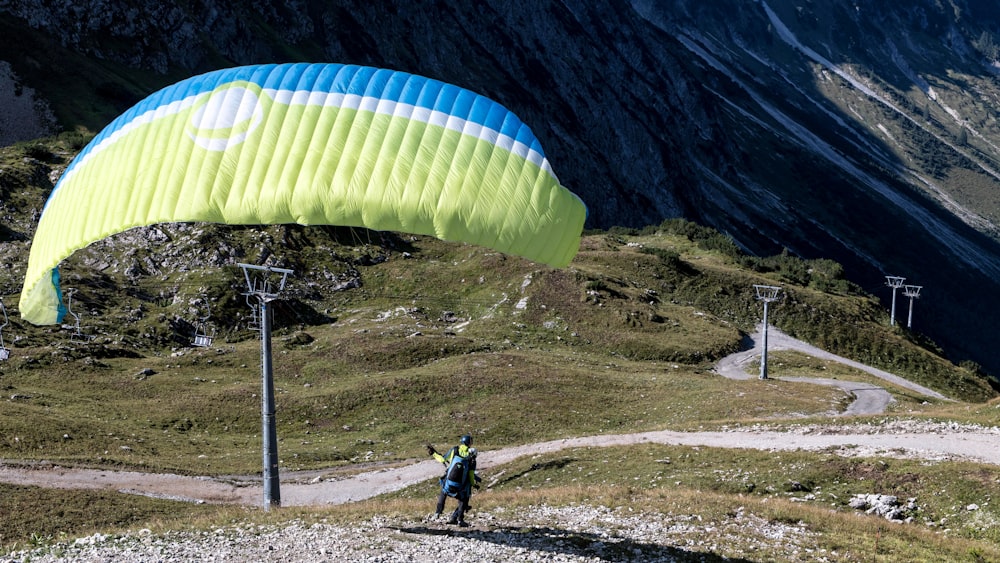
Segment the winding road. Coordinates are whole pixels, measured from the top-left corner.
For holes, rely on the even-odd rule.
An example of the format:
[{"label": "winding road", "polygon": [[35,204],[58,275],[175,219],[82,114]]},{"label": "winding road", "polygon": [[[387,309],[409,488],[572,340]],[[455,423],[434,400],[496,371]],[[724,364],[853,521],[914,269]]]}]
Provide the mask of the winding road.
[{"label": "winding road", "polygon": [[[816,358],[840,363],[861,370],[886,381],[935,399],[950,400],[944,395],[898,376],[828,352],[800,340],[794,339],[773,326],[768,326],[768,351],[787,350],[795,350]],[[882,414],[894,399],[890,393],[881,387],[865,383],[831,379],[795,377],[797,378],[776,378],[791,381],[800,381],[837,387],[854,396],[854,400],[841,416]],[[714,371],[727,378],[744,380],[754,377],[745,371],[745,366],[761,354],[758,345],[762,338],[763,325],[759,325],[754,333],[745,340],[744,350],[723,358],[716,364]]]},{"label": "winding road", "polygon": [[[479,468],[486,470],[522,457],[581,447],[600,447],[646,443],[769,450],[830,450],[859,455],[885,455],[934,459],[965,459],[1000,465],[1000,428],[914,422],[885,427],[866,425],[821,425],[789,430],[740,429],[708,432],[656,431],[630,434],[600,435],[556,440],[481,452],[479,458]],[[60,488],[108,489],[127,493],[194,502],[241,504],[250,505],[264,503],[260,477],[218,478],[60,467],[47,463],[12,463],[0,461],[0,482]],[[410,460],[401,464],[338,477],[332,472],[283,472],[280,488],[281,504],[285,506],[324,505],[348,503],[395,491],[441,475],[441,466],[437,462]],[[820,358],[843,363],[929,397],[947,400],[943,395],[896,376],[829,353],[792,338],[772,327],[768,330],[769,350],[792,349]],[[887,391],[874,385],[835,380],[792,378],[841,388],[857,398],[842,415],[882,413],[893,399]],[[743,368],[756,353],[754,343],[760,340],[760,330],[747,340],[748,348],[721,360],[714,369],[722,376],[738,379],[752,378]]]}]

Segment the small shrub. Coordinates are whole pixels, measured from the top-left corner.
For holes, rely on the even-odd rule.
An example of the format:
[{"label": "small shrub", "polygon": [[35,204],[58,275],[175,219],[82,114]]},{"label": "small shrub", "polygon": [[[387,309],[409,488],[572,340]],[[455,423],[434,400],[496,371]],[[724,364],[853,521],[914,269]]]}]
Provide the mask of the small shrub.
[{"label": "small shrub", "polygon": [[585,289],[589,291],[605,291],[605,292],[609,291],[609,288],[603,280],[591,280],[585,283]]},{"label": "small shrub", "polygon": [[640,249],[641,253],[652,255],[657,257],[663,264],[675,269],[683,264],[679,253],[675,251],[668,249],[656,247],[651,247],[645,246]]},{"label": "small shrub", "polygon": [[31,143],[25,147],[25,155],[36,160],[43,162],[50,162],[54,160],[54,156],[50,149],[46,145],[39,143]]}]

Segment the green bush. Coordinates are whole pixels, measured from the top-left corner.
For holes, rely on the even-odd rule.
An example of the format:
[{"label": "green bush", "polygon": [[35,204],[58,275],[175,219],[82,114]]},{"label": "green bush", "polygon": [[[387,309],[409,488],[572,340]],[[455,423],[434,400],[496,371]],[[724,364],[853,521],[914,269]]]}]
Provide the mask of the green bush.
[{"label": "green bush", "polygon": [[678,252],[665,248],[644,246],[639,251],[643,253],[655,256],[665,265],[674,269],[679,269],[684,265]]},{"label": "green bush", "polygon": [[674,218],[663,221],[659,227],[659,231],[668,234],[682,236],[695,243],[701,248],[708,251],[716,251],[733,258],[741,256],[742,252],[732,238],[710,227],[702,226],[682,218]]}]

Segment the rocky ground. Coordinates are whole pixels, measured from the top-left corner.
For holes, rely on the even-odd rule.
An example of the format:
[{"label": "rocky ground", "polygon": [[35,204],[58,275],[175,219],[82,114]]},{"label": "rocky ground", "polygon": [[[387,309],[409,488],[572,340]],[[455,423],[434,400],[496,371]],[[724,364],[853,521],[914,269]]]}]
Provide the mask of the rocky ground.
[{"label": "rocky ground", "polygon": [[[475,513],[472,527],[459,528],[426,518],[422,521],[394,520],[380,517],[356,526],[293,522],[281,527],[237,526],[205,532],[172,532],[158,536],[146,530],[123,536],[96,535],[1,557],[1,563],[58,561],[173,562],[203,561],[326,562],[357,561],[380,562],[439,562],[449,554],[460,554],[464,561],[576,562],[595,561],[689,561],[706,552],[737,559],[757,559],[762,554],[780,552],[787,561],[837,561],[840,555],[815,548],[811,533],[797,525],[772,522],[740,511],[719,522],[705,522],[696,515],[650,513],[590,506],[551,507],[540,506],[523,509]],[[706,554],[703,561],[722,560],[719,556]]]}]

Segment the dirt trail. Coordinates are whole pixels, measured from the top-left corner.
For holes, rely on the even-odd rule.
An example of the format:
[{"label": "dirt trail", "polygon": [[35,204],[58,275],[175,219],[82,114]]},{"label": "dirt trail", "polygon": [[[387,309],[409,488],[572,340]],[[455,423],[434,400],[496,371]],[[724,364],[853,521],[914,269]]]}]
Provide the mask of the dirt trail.
[{"label": "dirt trail", "polygon": [[[797,432],[753,430],[702,432],[657,431],[631,434],[602,435],[556,440],[481,452],[478,466],[484,470],[524,457],[583,447],[600,447],[649,443],[676,445],[769,450],[831,450],[862,455],[886,455],[932,459],[966,459],[1000,465],[1000,449],[994,447],[1000,437],[999,429],[951,429],[939,425],[892,433],[874,433],[847,430],[851,427],[837,427],[833,430],[821,426]],[[258,504],[263,502],[263,493],[259,478],[247,478],[243,481],[174,475],[70,468],[36,464],[24,466],[0,465],[0,482],[48,487],[106,489],[161,498],[211,503]],[[437,462],[412,460],[407,465],[373,470],[343,478],[319,478],[313,473],[284,472],[280,486],[281,504],[285,506],[338,504],[361,500],[397,490],[439,476],[443,468]]]},{"label": "dirt trail", "polygon": [[[768,326],[768,351],[795,350],[820,359],[837,362],[866,372],[876,377],[935,399],[948,400],[944,395],[888,372],[828,352],[800,340],[794,339],[773,326]],[[800,381],[837,387],[856,398],[841,415],[869,415],[882,413],[894,399],[889,392],[882,388],[871,384],[841,380],[816,378],[776,378],[791,381]],[[748,379],[758,376],[747,373],[745,366],[752,360],[760,355],[759,344],[762,337],[763,326],[759,324],[755,332],[744,341],[744,350],[726,357],[719,361],[713,370],[725,377],[733,379]]]},{"label": "dirt trail", "polygon": [[[646,443],[771,450],[831,450],[864,455],[887,455],[933,459],[960,458],[1000,465],[1000,449],[995,446],[1000,436],[1000,429],[939,424],[913,423],[888,429],[866,426],[817,426],[789,431],[744,429],[732,431],[700,432],[657,431],[631,434],[603,435],[564,439],[486,451],[479,455],[479,468],[486,470],[519,458],[581,447],[598,447]],[[108,489],[135,494],[195,502],[244,504],[263,504],[263,493],[260,477],[216,478],[58,467],[47,463],[13,464],[0,460],[0,482],[48,487]],[[361,500],[397,490],[439,476],[442,470],[441,465],[433,461],[412,460],[402,465],[341,477],[315,472],[282,472],[280,485],[281,505],[288,506],[338,504]],[[791,349],[856,367],[888,381],[934,398],[947,399],[938,393],[893,375],[826,352],[769,328],[769,350]],[[814,383],[839,386],[857,398],[845,414],[881,413],[892,399],[888,392],[876,386],[835,380],[809,379]],[[742,368],[754,355],[753,343],[759,340],[759,331],[748,340],[748,349],[723,359],[714,369],[729,378],[746,379],[753,377]]]}]

